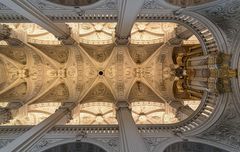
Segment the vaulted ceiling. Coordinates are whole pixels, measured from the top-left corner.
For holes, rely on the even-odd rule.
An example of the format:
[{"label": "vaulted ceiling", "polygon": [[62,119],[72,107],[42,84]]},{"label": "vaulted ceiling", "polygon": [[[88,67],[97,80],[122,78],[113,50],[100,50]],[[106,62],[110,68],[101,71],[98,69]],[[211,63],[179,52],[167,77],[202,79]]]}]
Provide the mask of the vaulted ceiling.
[{"label": "vaulted ceiling", "polygon": [[[165,47],[164,43],[173,37],[177,26],[175,23],[150,23],[144,22],[135,24],[132,30],[132,37],[130,46],[117,46],[113,43],[115,23],[68,23],[78,34],[80,45],[59,45],[59,41],[46,31],[34,24],[9,24],[9,26],[17,31],[24,31],[29,35],[27,40],[31,45],[12,46],[4,43],[0,46],[0,67],[4,72],[2,73],[0,91],[2,106],[4,102],[20,102],[29,106],[27,115],[23,118],[18,115],[9,123],[14,124],[34,124],[38,123],[54,111],[50,109],[46,110],[39,110],[52,103],[53,110],[57,108],[61,102],[68,101],[75,101],[80,103],[80,114],[76,109],[75,118],[68,124],[116,124],[114,104],[120,100],[126,100],[132,103],[134,120],[138,123],[171,123],[179,121],[175,118],[175,109],[168,105],[168,101],[174,100],[173,86],[174,80],[174,64],[172,58],[173,47]],[[199,43],[197,39],[190,38],[188,43]],[[39,113],[43,113],[41,117],[38,117]],[[31,117],[37,117],[32,120]]]}]

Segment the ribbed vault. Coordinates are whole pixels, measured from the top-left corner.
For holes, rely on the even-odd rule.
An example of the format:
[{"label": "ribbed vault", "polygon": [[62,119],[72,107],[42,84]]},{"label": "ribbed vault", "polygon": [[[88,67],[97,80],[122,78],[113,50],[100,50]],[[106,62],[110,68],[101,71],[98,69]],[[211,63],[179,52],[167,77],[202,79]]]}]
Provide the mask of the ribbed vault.
[{"label": "ribbed vault", "polygon": [[[206,81],[210,75],[208,69],[204,69],[209,63],[208,57],[198,60],[203,53],[199,43],[193,33],[183,26],[172,23],[157,23],[137,22],[132,29],[132,40],[130,45],[115,46],[115,44],[101,40],[97,43],[93,43],[97,35],[103,38],[109,39],[110,34],[115,24],[105,23],[84,24],[72,23],[68,24],[74,29],[80,29],[80,44],[74,45],[55,45],[43,44],[38,41],[32,44],[16,46],[8,45],[1,45],[0,50],[1,67],[8,77],[2,79],[0,94],[1,98],[1,102],[12,102],[27,106],[31,105],[51,103],[57,108],[57,104],[65,102],[75,102],[80,104],[73,114],[74,118],[69,124],[116,124],[115,104],[119,101],[128,101],[131,105],[133,109],[132,115],[137,123],[150,123],[154,124],[163,123],[174,123],[183,120],[189,116],[196,110],[200,100],[203,95],[205,90],[209,89]],[[29,111],[29,115],[25,115],[24,119],[29,119],[41,113],[41,111],[34,109]],[[20,117],[15,116],[15,119],[9,124],[21,124],[29,121],[19,120]],[[39,28],[31,25],[31,33],[34,33],[34,29],[39,30]],[[44,118],[52,113],[42,111]],[[12,27],[17,29],[24,24],[16,24]],[[43,36],[34,34],[35,38]],[[40,121],[36,121],[31,124],[37,124]],[[200,64],[202,67],[195,67]],[[138,102],[142,107],[139,108]],[[216,60],[219,62],[223,60]]]}]

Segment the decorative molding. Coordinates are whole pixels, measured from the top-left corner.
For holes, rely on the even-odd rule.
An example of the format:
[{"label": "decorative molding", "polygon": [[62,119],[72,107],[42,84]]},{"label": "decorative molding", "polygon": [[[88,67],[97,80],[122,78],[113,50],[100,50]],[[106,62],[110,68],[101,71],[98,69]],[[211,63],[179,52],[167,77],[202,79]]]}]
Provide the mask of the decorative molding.
[{"label": "decorative molding", "polygon": [[168,138],[154,137],[145,137],[144,140],[145,143],[148,147],[150,151],[148,152],[154,152],[154,151],[159,144],[163,142],[163,141],[167,139]]},{"label": "decorative molding", "polygon": [[145,0],[144,4],[143,5],[142,9],[164,9],[164,7],[162,5],[161,0]]},{"label": "decorative molding", "polygon": [[7,145],[13,141],[13,139],[0,139],[0,149]]},{"label": "decorative molding", "polygon": [[216,4],[212,6],[195,10],[196,12],[205,16],[220,27],[224,32],[227,36],[227,39],[229,48],[230,48],[234,38],[235,38],[235,34],[239,32],[240,28],[239,28],[240,23],[239,19],[240,15],[240,1],[236,0],[228,0],[221,3]]}]

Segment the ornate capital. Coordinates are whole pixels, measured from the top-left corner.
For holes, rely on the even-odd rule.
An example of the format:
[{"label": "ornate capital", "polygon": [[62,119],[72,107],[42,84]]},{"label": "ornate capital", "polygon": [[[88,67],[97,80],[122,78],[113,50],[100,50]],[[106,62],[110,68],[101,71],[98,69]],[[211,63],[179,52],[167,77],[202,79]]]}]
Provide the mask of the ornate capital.
[{"label": "ornate capital", "polygon": [[7,106],[9,110],[10,109],[12,110],[19,109],[22,105],[23,107],[23,103],[19,102],[10,102],[10,104],[9,102]]},{"label": "ornate capital", "polygon": [[130,106],[128,102],[126,101],[118,101],[116,104],[116,106],[117,110],[121,108],[129,108],[130,110]]},{"label": "ornate capital", "polygon": [[0,40],[4,40],[9,38],[11,34],[11,29],[6,25],[0,25]]},{"label": "ornate capital", "polygon": [[62,104],[56,111],[56,112],[62,110],[64,111],[65,109],[67,112],[65,115],[67,124],[71,119],[72,121],[73,117],[72,110],[76,107],[76,103],[72,102],[66,102],[62,103]]},{"label": "ornate capital", "polygon": [[9,108],[0,107],[0,124],[4,124],[9,122],[12,118],[12,114]]},{"label": "ornate capital", "polygon": [[76,103],[72,102],[66,102],[62,103],[62,105],[58,108],[61,109],[66,109],[70,111],[76,106]]},{"label": "ornate capital", "polygon": [[116,35],[116,41],[115,39],[116,44],[121,45],[125,45],[129,43],[129,37],[131,36],[123,37]]}]

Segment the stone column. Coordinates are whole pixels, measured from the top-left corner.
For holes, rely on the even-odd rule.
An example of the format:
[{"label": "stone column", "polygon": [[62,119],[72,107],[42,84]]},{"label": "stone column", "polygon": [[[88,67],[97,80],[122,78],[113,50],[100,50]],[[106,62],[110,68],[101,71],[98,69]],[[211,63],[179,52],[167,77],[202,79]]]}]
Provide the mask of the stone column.
[{"label": "stone column", "polygon": [[7,145],[7,146],[0,149],[0,152],[25,152],[29,150],[33,144],[37,142],[42,136],[55,126],[56,122],[57,123],[68,116],[69,119],[70,118],[69,115],[71,115],[71,112],[74,107],[75,107],[75,103],[69,102],[71,103],[65,103],[60,106],[56,111],[56,112],[46,119],[23,134]]},{"label": "stone column", "polygon": [[120,140],[120,146],[121,152],[148,152],[147,148],[140,134],[139,133],[131,114],[131,110],[129,109],[129,105],[127,102],[123,101],[117,103],[117,118],[119,126]]},{"label": "stone column", "polygon": [[141,9],[144,3],[144,0],[118,0],[119,8],[118,18],[118,22],[116,28],[116,43],[122,45],[127,44],[128,42],[129,36],[130,38],[132,28]]},{"label": "stone column", "polygon": [[67,24],[62,23],[58,23],[56,24],[52,21],[44,14],[30,2],[28,1],[10,0],[12,1],[6,0],[1,0],[1,3],[5,5],[9,8],[15,11],[26,18],[30,21],[37,24],[45,29],[51,33],[65,44],[74,44],[75,42],[75,41],[71,36],[71,31]]}]

